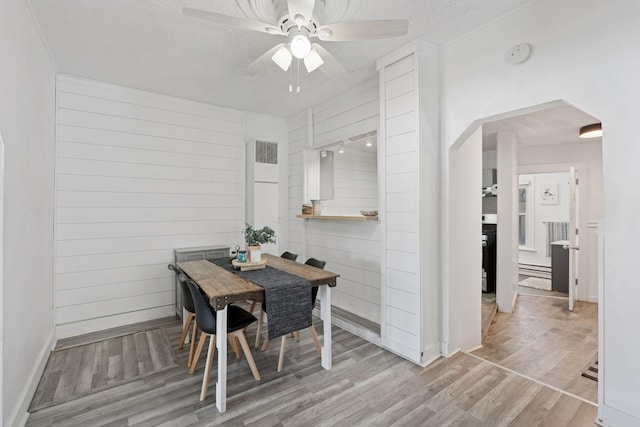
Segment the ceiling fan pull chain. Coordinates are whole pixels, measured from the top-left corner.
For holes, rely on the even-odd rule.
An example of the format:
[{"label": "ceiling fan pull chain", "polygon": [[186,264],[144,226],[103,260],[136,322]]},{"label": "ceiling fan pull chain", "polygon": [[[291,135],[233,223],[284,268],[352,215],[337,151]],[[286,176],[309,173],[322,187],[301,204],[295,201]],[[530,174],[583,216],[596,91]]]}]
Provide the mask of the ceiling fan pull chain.
[{"label": "ceiling fan pull chain", "polygon": [[289,92],[292,93],[293,91],[293,66],[291,66],[290,69],[290,77]]},{"label": "ceiling fan pull chain", "polygon": [[298,59],[297,62],[297,86],[296,93],[300,93],[300,59]]}]

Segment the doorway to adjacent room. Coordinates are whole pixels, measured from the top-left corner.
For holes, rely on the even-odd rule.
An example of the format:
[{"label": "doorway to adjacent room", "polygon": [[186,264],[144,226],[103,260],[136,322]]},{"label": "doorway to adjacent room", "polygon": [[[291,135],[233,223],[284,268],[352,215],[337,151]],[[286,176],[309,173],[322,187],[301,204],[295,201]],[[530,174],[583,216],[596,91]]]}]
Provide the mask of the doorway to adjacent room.
[{"label": "doorway to adjacent room", "polygon": [[[451,149],[451,214],[451,293],[457,296],[469,291],[496,305],[495,318],[491,319],[482,346],[472,354],[582,398],[594,404],[597,400],[597,382],[581,375],[597,362],[598,346],[597,305],[598,275],[597,224],[603,217],[602,154],[601,139],[586,141],[578,139],[578,128],[599,120],[563,102],[553,103],[502,115],[498,118],[479,120],[482,124],[480,139],[477,130],[470,129],[466,137]],[[580,251],[581,261],[574,264],[579,285],[574,291],[576,303],[574,312],[569,311],[568,293],[555,298],[540,297],[542,291],[529,286],[530,292],[521,292],[520,253],[534,247],[547,257],[547,238],[559,244],[562,250]],[[546,184],[541,175],[536,183],[530,179],[532,201],[560,207],[560,200],[571,199],[573,190],[569,187],[571,165],[579,177],[580,197],[576,199],[575,226],[571,225],[572,212],[527,224],[527,211],[520,212],[521,185],[519,175],[552,174],[565,182],[562,186],[536,189],[537,184]],[[487,227],[491,222],[496,234],[495,303],[490,297],[490,284],[482,291],[487,276],[484,261],[482,276],[478,273],[475,286],[462,285],[462,279],[471,280],[472,271],[466,276],[455,268],[455,257],[463,257],[468,265],[475,265],[472,261],[474,246],[479,258],[483,252],[480,245],[470,244],[473,239],[472,230],[485,236]],[[485,310],[479,297],[476,310],[470,303],[458,304],[451,311],[455,313],[465,304],[465,310],[478,313],[478,334],[483,337],[482,325],[488,323],[482,314],[494,316],[492,310]],[[560,233],[546,236],[555,224],[546,225],[542,223],[566,223],[567,240]],[[483,179],[482,193],[478,190],[475,196],[467,188]],[[579,229],[580,242],[570,236],[569,229]],[[548,254],[547,278],[551,280],[551,253]],[[495,180],[488,188],[483,178],[495,175]],[[564,280],[567,292],[570,286],[576,280]],[[464,176],[452,177],[463,172],[462,164],[468,169]],[[527,231],[535,242],[527,241]],[[529,271],[527,277],[540,276]]]}]

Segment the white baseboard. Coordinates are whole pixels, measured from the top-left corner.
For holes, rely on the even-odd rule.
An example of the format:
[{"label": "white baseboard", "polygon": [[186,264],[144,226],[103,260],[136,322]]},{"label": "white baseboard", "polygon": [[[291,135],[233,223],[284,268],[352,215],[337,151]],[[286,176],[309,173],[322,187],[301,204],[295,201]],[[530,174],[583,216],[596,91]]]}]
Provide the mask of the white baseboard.
[{"label": "white baseboard", "polygon": [[393,339],[389,337],[381,337],[381,347],[399,356],[419,365],[422,365],[422,361],[423,357],[420,352],[409,346],[403,343]]},{"label": "white baseboard", "polygon": [[457,343],[443,347],[441,347],[441,355],[448,358],[452,357],[456,354],[460,352],[472,352],[481,348],[483,348],[483,344],[475,342],[466,342],[461,344]]},{"label": "white baseboard", "polygon": [[56,343],[55,334],[54,330],[52,329],[49,336],[46,340],[38,356],[37,361],[34,365],[23,388],[19,393],[19,398],[17,406],[12,410],[7,423],[8,426],[17,426],[21,427],[25,426],[29,415],[28,410],[32,399],[45,369],[50,353],[54,348]]},{"label": "white baseboard", "polygon": [[428,357],[426,357],[422,358],[421,362],[419,365],[423,367],[425,367],[429,365],[434,362],[442,356],[441,354],[432,354]]},{"label": "white baseboard", "polygon": [[56,335],[58,339],[67,338],[108,329],[165,317],[175,314],[175,309],[173,305],[165,306],[125,313],[104,317],[89,319],[77,322],[66,324],[56,326]]},{"label": "white baseboard", "polygon": [[453,356],[462,351],[462,348],[458,348],[449,352],[448,350],[447,353],[442,353],[441,355],[447,358],[453,357]]},{"label": "white baseboard", "polygon": [[483,348],[484,346],[481,344],[475,347],[471,348],[470,348],[465,351],[467,353],[471,353],[475,351]]},{"label": "white baseboard", "polygon": [[354,324],[344,320],[337,317],[332,316],[332,324],[359,337],[376,345],[379,346],[381,345],[380,335]]}]

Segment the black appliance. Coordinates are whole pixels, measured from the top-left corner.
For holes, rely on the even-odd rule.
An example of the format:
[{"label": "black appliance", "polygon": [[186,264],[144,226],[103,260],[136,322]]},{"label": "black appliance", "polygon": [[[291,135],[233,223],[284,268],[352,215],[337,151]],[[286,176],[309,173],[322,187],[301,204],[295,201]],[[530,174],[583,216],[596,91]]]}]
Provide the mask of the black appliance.
[{"label": "black appliance", "polygon": [[491,293],[495,292],[496,286],[496,236],[497,224],[492,224],[482,223],[482,234],[487,237],[483,242],[482,252],[483,250],[482,263],[482,267],[486,274],[486,292]]}]

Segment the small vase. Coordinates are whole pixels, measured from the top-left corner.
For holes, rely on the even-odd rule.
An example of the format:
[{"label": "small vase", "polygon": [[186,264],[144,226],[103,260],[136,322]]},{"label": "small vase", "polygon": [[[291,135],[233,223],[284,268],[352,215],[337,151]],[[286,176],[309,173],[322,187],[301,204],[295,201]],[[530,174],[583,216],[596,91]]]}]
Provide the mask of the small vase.
[{"label": "small vase", "polygon": [[256,263],[261,261],[261,247],[260,245],[256,245],[254,246],[249,246],[248,245],[247,250],[249,253],[249,261],[253,263]]}]

